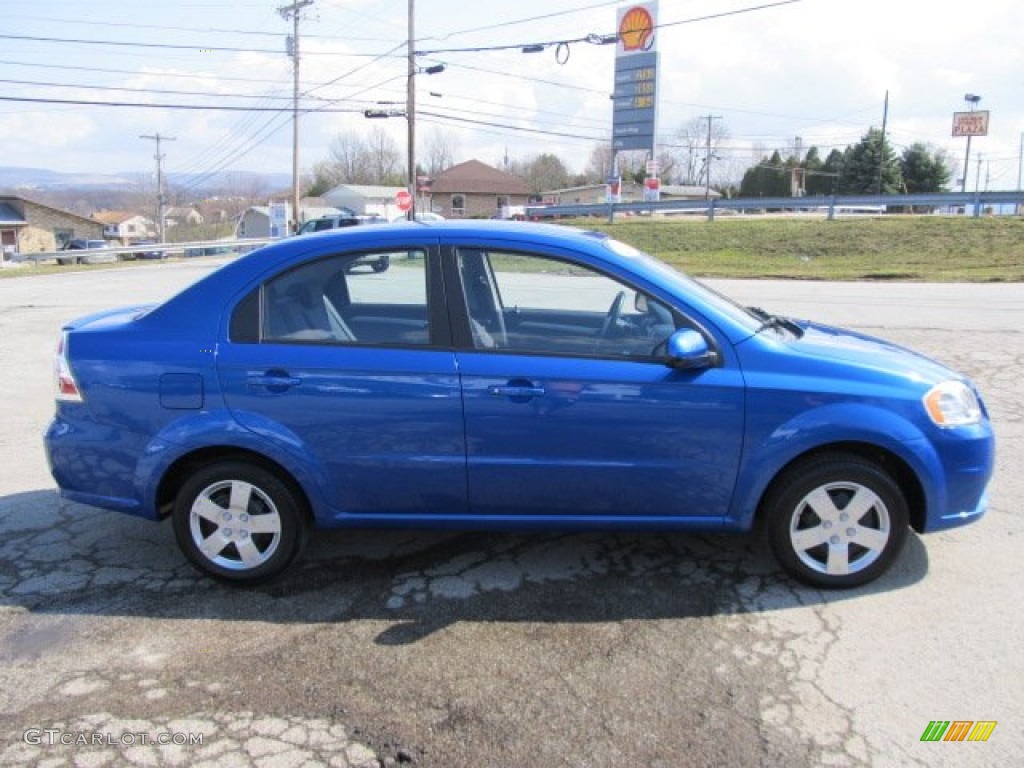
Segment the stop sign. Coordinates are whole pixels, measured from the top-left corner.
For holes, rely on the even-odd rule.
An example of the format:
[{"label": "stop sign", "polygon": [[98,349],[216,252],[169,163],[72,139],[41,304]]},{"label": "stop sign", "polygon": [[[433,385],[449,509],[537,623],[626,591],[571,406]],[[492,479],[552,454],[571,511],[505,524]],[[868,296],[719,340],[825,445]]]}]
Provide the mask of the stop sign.
[{"label": "stop sign", "polygon": [[399,190],[396,195],[396,204],[399,210],[403,212],[407,212],[412,208],[413,200],[411,193],[406,190]]}]

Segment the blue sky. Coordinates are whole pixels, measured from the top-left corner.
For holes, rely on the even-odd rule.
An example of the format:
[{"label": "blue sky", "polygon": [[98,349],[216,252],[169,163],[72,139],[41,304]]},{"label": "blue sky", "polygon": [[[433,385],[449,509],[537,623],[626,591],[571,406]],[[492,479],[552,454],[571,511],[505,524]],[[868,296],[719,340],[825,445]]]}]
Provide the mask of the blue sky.
[{"label": "blue sky", "polygon": [[[659,47],[661,54],[659,132],[667,144],[680,126],[701,115],[719,115],[731,134],[721,153],[723,166],[745,167],[775,148],[786,150],[799,135],[804,146],[844,147],[881,122],[885,92],[889,90],[889,137],[898,149],[918,140],[946,149],[957,163],[963,162],[964,140],[950,137],[953,111],[964,109],[964,93],[981,94],[980,108],[992,110],[990,136],[973,140],[969,187],[973,188],[981,156],[980,185],[992,189],[1016,188],[1021,134],[1024,130],[1023,47],[1024,5],[1014,0],[986,0],[975,5],[932,0],[804,0],[746,12],[772,0],[659,0]],[[132,0],[40,0],[5,7],[0,52],[0,95],[8,97],[274,108],[291,106],[291,64],[283,49],[291,27],[275,10],[285,0],[227,0],[159,2]],[[422,65],[446,63],[445,73],[417,78],[420,141],[441,130],[452,138],[458,161],[474,158],[498,165],[505,154],[520,160],[546,151],[561,155],[571,170],[582,170],[593,147],[610,133],[614,47],[575,43],[561,65],[553,48],[529,55],[519,50],[433,53],[419,58]],[[153,143],[137,137],[159,133],[176,139],[164,145],[167,169],[181,173],[223,169],[289,172],[291,160],[291,127],[288,113],[107,107],[0,101],[0,135],[6,140],[2,165],[37,166],[81,172],[146,171],[152,168]],[[336,133],[383,127],[405,148],[404,120],[366,121],[361,111],[380,102],[404,102],[407,0],[316,0],[303,21],[302,83],[305,106],[318,110],[302,118],[302,167],[324,158]],[[416,48],[427,51],[556,41],[614,32],[618,2],[520,0],[514,3],[417,0]],[[721,18],[698,21],[701,16],[732,13]]]}]

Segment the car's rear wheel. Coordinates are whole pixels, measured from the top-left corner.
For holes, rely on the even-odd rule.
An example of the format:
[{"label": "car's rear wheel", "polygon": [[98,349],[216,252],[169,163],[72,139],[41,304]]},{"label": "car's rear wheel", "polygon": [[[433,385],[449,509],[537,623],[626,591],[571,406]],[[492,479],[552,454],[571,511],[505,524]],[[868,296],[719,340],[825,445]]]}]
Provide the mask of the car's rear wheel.
[{"label": "car's rear wheel", "polygon": [[390,264],[390,257],[385,255],[380,258],[372,264],[372,268],[375,273],[381,273],[387,270]]},{"label": "car's rear wheel", "polygon": [[776,482],[766,498],[763,509],[767,517],[769,539],[776,558],[790,575],[809,585],[825,588],[848,588],[868,583],[886,571],[900,552],[906,537],[909,516],[906,501],[897,483],[877,464],[853,455],[836,453],[814,457],[791,468]]},{"label": "car's rear wheel", "polygon": [[173,512],[173,524],[178,543],[188,560],[203,572],[225,582],[248,585],[264,582],[280,574],[299,556],[305,545],[309,520],[304,506],[293,490],[274,473],[256,464],[243,461],[226,461],[200,469],[183,484],[176,497]]}]

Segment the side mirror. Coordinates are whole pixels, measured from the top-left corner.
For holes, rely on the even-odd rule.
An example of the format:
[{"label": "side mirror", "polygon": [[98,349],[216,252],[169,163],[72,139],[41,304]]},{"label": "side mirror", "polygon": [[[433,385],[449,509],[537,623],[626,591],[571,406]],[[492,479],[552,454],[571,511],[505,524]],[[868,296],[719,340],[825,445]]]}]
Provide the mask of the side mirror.
[{"label": "side mirror", "polygon": [[667,365],[679,369],[694,369],[712,367],[717,361],[717,354],[710,349],[703,335],[692,329],[683,329],[677,331],[670,336],[666,345]]}]

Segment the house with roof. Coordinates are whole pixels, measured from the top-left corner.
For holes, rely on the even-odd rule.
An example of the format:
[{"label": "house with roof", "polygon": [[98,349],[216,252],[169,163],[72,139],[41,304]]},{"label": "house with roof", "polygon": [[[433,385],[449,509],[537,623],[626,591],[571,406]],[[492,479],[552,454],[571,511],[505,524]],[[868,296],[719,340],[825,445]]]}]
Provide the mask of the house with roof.
[{"label": "house with roof", "polygon": [[0,196],[0,241],[4,258],[9,259],[16,253],[56,252],[64,243],[76,238],[91,239],[102,239],[104,225],[99,221],[37,202],[20,196]]},{"label": "house with roof", "polygon": [[437,175],[431,186],[431,210],[449,218],[490,218],[504,215],[509,208],[527,205],[530,199],[530,188],[525,180],[476,160],[471,160],[456,165]]},{"label": "house with roof", "polygon": [[141,215],[125,211],[101,211],[93,214],[92,218],[104,224],[103,236],[107,239],[118,240],[124,245],[128,245],[139,239],[153,237],[155,233],[155,225],[153,220]]},{"label": "house with roof", "polygon": [[204,220],[203,215],[194,207],[190,206],[180,207],[167,208],[164,213],[165,226],[168,227],[188,225],[194,226],[203,224]]}]

